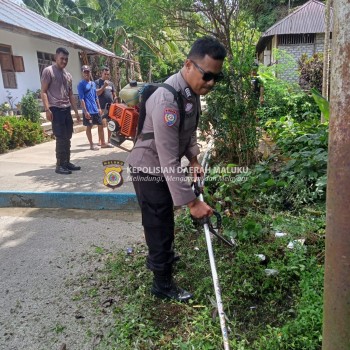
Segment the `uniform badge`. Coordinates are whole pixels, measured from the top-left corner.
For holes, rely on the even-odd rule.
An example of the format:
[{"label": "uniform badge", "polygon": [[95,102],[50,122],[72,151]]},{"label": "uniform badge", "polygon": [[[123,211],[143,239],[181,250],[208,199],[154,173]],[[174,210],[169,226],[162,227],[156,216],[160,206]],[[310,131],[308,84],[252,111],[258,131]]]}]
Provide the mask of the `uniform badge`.
[{"label": "uniform badge", "polygon": [[176,123],[177,117],[177,111],[175,110],[169,109],[165,109],[164,112],[164,121],[168,127],[172,126]]},{"label": "uniform badge", "polygon": [[105,166],[104,173],[104,179],[103,181],[104,185],[113,189],[119,187],[123,184],[122,171],[123,171],[122,167],[125,163],[123,161],[115,160],[108,160],[102,162],[103,166]]},{"label": "uniform badge", "polygon": [[193,108],[193,104],[191,103],[186,103],[185,107],[185,111],[188,112],[192,111]]},{"label": "uniform badge", "polygon": [[192,96],[190,88],[186,87],[184,90],[185,95],[188,99],[189,98]]}]

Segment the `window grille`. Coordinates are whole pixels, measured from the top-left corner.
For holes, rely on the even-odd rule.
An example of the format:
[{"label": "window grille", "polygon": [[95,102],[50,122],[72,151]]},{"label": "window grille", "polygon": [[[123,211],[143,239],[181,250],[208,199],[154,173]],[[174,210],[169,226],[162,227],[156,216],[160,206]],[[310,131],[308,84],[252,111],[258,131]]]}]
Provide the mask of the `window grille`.
[{"label": "window grille", "polygon": [[309,34],[290,34],[278,35],[278,46],[294,45],[307,44],[313,44],[315,41],[315,35],[316,34],[313,33]]},{"label": "window grille", "polygon": [[37,52],[37,59],[38,57],[39,72],[41,77],[42,72],[44,69],[45,68],[53,64],[55,60],[55,55],[53,54],[41,52]]}]

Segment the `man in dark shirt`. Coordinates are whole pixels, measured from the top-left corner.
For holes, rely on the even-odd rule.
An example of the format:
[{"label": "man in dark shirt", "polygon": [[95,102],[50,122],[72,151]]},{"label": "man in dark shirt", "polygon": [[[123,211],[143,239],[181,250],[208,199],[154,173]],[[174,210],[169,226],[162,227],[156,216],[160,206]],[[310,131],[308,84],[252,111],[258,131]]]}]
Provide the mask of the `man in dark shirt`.
[{"label": "man in dark shirt", "polygon": [[[97,90],[96,90],[100,105],[103,110],[104,108],[104,113],[102,117],[103,125],[105,128],[107,124],[108,110],[110,108],[106,108],[106,105],[112,103],[116,97],[115,92],[115,88],[114,84],[110,80],[110,71],[108,67],[103,67],[101,71],[101,78],[95,81],[96,86]],[[112,131],[108,130],[108,136],[107,143],[110,144],[111,132]]]}]

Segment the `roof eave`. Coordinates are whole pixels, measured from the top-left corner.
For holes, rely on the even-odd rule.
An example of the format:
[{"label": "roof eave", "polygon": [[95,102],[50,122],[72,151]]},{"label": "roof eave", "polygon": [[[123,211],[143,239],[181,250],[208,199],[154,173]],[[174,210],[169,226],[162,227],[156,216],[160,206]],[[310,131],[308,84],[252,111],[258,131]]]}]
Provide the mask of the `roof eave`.
[{"label": "roof eave", "polygon": [[129,61],[128,59],[118,56],[107,50],[100,51],[98,50],[94,50],[72,42],[45,34],[39,32],[27,30],[17,26],[9,24],[5,22],[0,21],[0,25],[1,29],[4,29],[8,31],[28,36],[36,37],[42,39],[48,40],[59,44],[63,44],[68,47],[72,47],[73,48],[82,50],[90,54],[99,54],[108,57],[116,58],[116,59]]},{"label": "roof eave", "polygon": [[270,36],[260,37],[260,38],[256,46],[256,51],[259,55],[262,51],[264,51],[265,48],[267,43],[274,35],[268,35]]}]

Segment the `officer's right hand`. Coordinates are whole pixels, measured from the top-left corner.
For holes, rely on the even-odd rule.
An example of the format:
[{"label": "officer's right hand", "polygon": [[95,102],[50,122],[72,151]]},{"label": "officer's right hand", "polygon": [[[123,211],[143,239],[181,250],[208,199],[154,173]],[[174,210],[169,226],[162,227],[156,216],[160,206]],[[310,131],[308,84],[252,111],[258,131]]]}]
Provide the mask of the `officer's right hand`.
[{"label": "officer's right hand", "polygon": [[198,219],[209,216],[209,217],[213,215],[213,210],[209,205],[204,202],[200,201],[197,199],[195,199],[195,200],[187,204],[190,210],[190,214],[195,218]]}]

